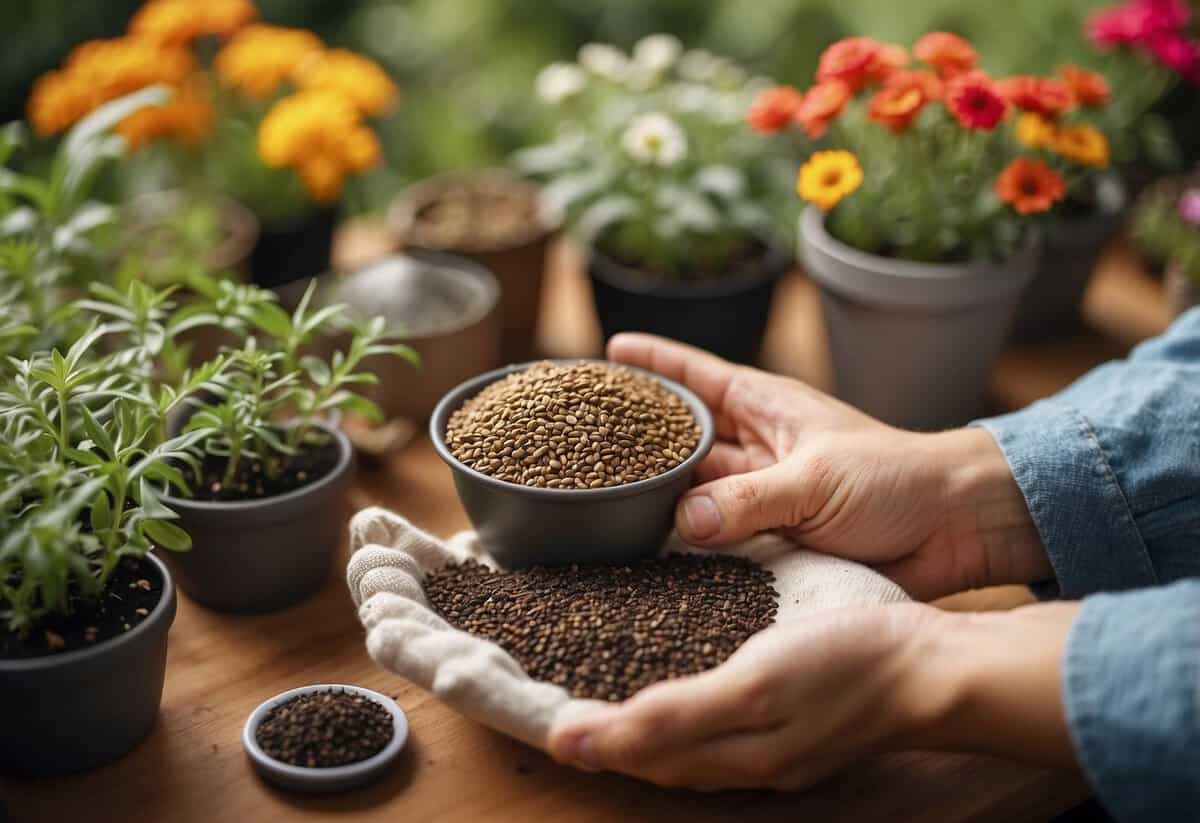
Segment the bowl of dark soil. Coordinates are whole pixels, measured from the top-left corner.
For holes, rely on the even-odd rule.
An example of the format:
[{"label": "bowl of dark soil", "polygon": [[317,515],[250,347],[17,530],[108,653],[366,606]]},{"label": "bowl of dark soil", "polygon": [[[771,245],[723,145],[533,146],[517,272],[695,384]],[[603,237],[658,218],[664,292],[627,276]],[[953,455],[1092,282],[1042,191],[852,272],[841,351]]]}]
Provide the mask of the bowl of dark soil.
[{"label": "bowl of dark soil", "polygon": [[319,684],[286,691],[260,704],[248,718],[243,728],[242,742],[247,755],[257,772],[266,780],[284,789],[307,793],[329,793],[349,790],[377,778],[393,763],[404,747],[408,734],[408,718],[394,701],[375,691],[351,685]]},{"label": "bowl of dark soil", "polygon": [[123,756],[148,734],[158,714],[166,665],[168,631],[176,613],[175,587],[167,570],[156,557],[121,559],[100,597],[92,602],[73,596],[74,606],[70,614],[54,616],[24,636],[0,629],[0,772],[33,775],[56,775],[94,768]]},{"label": "bowl of dark soil", "polygon": [[234,479],[226,478],[226,459],[211,454],[205,458],[191,498],[172,496],[163,499],[179,516],[178,524],[192,536],[192,550],[164,556],[185,595],[212,609],[235,612],[264,612],[289,607],[315,593],[327,578],[334,555],[341,544],[345,521],[345,493],[351,477],[352,451],[348,440],[340,430],[324,424],[313,425],[323,436],[270,468],[258,459],[241,461]]},{"label": "bowl of dark soil", "polygon": [[431,438],[440,457],[450,466],[458,494],[485,547],[505,568],[578,563],[626,562],[655,554],[671,530],[676,502],[690,485],[694,469],[711,448],[715,435],[712,415],[700,399],[684,387],[638,368],[587,360],[525,363],[490,372],[465,382],[446,395],[435,410],[430,423]]}]

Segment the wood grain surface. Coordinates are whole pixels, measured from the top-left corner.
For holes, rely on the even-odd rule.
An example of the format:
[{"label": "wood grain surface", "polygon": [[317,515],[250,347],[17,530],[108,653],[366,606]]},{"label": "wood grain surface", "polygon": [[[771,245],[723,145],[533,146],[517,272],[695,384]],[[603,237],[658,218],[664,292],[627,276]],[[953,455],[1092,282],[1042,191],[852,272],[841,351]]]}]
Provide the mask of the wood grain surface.
[{"label": "wood grain surface", "polygon": [[[248,823],[320,819],[388,821],[758,821],[988,821],[1045,820],[1081,801],[1088,793],[1078,777],[983,757],[920,752],[875,758],[804,794],[742,792],[711,795],[665,790],[620,777],[578,773],[455,714],[436,699],[375,666],[365,653],[363,637],[342,578],[347,546],[320,596],[298,607],[271,615],[243,617],[214,614],[182,597],[170,640],[167,678],[159,721],[148,739],[121,761],[87,774],[51,780],[5,780],[2,797],[12,820],[45,823],[136,821]],[[392,694],[409,716],[412,736],[399,764],[381,781],[363,790],[333,797],[307,797],[280,792],[259,781],[247,764],[238,740],[245,717],[260,701],[286,688],[317,682],[352,682]],[[996,371],[991,402],[996,409],[1015,408],[1053,392],[1101,360],[1116,355],[1165,326],[1168,317],[1156,284],[1138,270],[1119,244],[1106,256],[1086,302],[1087,329],[1070,340],[1008,351]],[[353,507],[386,505],[435,533],[447,535],[467,526],[447,471],[423,436],[382,464],[361,463],[352,493]],[[828,387],[829,373],[813,286],[797,272],[782,283],[764,355],[765,366]],[[568,356],[598,354],[601,340],[575,253],[560,247],[548,285],[540,341],[546,354]],[[1031,600],[1024,588],[1008,587],[960,594],[939,604],[961,610],[1010,608]],[[370,226],[358,225],[352,238],[379,243]],[[343,260],[362,250],[342,248]]]}]

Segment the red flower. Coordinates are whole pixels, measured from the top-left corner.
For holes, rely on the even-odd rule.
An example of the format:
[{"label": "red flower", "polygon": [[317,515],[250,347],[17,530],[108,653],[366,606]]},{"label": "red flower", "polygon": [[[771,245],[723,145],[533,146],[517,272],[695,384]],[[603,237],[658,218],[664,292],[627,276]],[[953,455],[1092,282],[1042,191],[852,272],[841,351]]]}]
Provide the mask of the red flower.
[{"label": "red flower", "polygon": [[1157,60],[1170,68],[1190,83],[1200,84],[1200,43],[1189,39],[1179,32],[1168,32],[1164,31],[1153,35],[1148,39],[1147,48]]},{"label": "red flower", "polygon": [[803,99],[802,93],[796,88],[789,86],[778,86],[761,91],[755,98],[746,115],[747,122],[754,130],[765,133],[773,133],[781,131],[794,119]]},{"label": "red flower", "polygon": [[930,32],[921,37],[914,46],[913,53],[917,58],[933,67],[944,77],[952,76],[969,70],[975,67],[977,58],[976,52],[969,42],[963,38],[948,32]]},{"label": "red flower", "polygon": [[1054,79],[1028,75],[1021,75],[1004,79],[997,84],[997,89],[1008,102],[1022,110],[1036,113],[1049,118],[1054,118],[1070,107],[1073,101],[1070,91],[1064,83]]},{"label": "red flower", "polygon": [[916,85],[910,85],[906,87],[898,86],[884,87],[874,94],[868,105],[868,116],[871,120],[887,127],[896,135],[905,131],[922,110],[927,100],[920,87]]},{"label": "red flower", "polygon": [[1184,0],[1129,0],[1125,4],[1104,9],[1092,15],[1087,22],[1087,30],[1090,38],[1099,46],[1117,46],[1137,43],[1143,44],[1154,35],[1166,32],[1179,32],[1191,19],[1191,9]]},{"label": "red flower", "polygon": [[915,87],[920,89],[926,100],[939,100],[943,97],[944,83],[930,70],[902,70],[893,73],[883,83],[884,88],[906,88]]},{"label": "red flower", "polygon": [[846,83],[839,79],[819,83],[806,93],[796,113],[796,118],[811,138],[819,138],[825,131],[829,122],[840,114],[850,97],[851,92]]},{"label": "red flower", "polygon": [[1110,87],[1103,75],[1082,68],[1074,65],[1069,64],[1061,67],[1058,72],[1062,81],[1078,104],[1087,107],[1099,107],[1104,105],[1108,102],[1110,95]]},{"label": "red flower", "polygon": [[1003,201],[1011,204],[1019,214],[1032,214],[1048,211],[1054,204],[1065,196],[1065,183],[1062,177],[1043,161],[1024,157],[1019,157],[1010,162],[995,180],[995,194]]},{"label": "red flower", "polygon": [[1007,106],[1005,99],[995,90],[993,83],[980,72],[970,72],[957,78],[950,83],[946,91],[945,104],[964,128],[979,130],[991,130],[1002,120],[1006,112]]},{"label": "red flower", "polygon": [[851,91],[856,91],[870,80],[875,59],[880,47],[876,41],[866,37],[850,37],[838,41],[829,46],[822,54],[819,60],[816,76],[818,84],[836,80],[845,83]]}]

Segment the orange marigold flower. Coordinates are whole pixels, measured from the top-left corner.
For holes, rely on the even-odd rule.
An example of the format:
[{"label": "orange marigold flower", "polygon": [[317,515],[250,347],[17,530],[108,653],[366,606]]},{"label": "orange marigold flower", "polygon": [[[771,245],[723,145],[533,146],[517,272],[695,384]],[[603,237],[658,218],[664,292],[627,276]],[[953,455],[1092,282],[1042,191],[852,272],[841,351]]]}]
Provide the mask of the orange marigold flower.
[{"label": "orange marigold flower", "polygon": [[1077,66],[1068,64],[1061,67],[1058,72],[1060,78],[1078,104],[1087,107],[1100,107],[1106,104],[1110,97],[1110,87],[1104,76],[1096,72],[1090,71]]},{"label": "orange marigold flower", "polygon": [[836,118],[844,109],[851,95],[850,88],[841,80],[833,80],[820,83],[813,87],[805,94],[796,114],[796,118],[811,138],[819,138],[825,131],[830,121]]},{"label": "orange marigold flower", "polygon": [[238,89],[251,97],[263,99],[272,94],[286,81],[290,79],[303,61],[324,47],[317,36],[308,31],[257,23],[242,29],[217,53],[214,64],[218,77],[227,86]]},{"label": "orange marigold flower", "polygon": [[189,50],[181,46],[172,46],[158,43],[150,39],[133,35],[105,40],[95,40],[84,43],[72,50],[64,64],[64,69],[82,89],[86,89],[92,97],[92,108],[108,101],[154,84],[177,86],[196,69],[195,58]]},{"label": "orange marigold flower", "polygon": [[964,128],[976,130],[992,130],[1003,118],[1007,109],[1006,101],[995,89],[993,84],[980,72],[969,72],[957,77],[949,83],[945,96],[945,103],[947,107]]},{"label": "orange marigold flower", "polygon": [[1108,141],[1100,131],[1090,125],[1077,125],[1058,129],[1052,141],[1052,147],[1056,152],[1069,161],[1076,164],[1100,168],[1107,167],[1110,160],[1110,149]]},{"label": "orange marigold flower", "polygon": [[1065,197],[1065,184],[1063,178],[1042,160],[1020,157],[1010,162],[995,180],[995,191],[1000,200],[1010,204],[1019,214],[1033,214],[1047,211]]},{"label": "orange marigold flower", "polygon": [[397,87],[380,65],[371,59],[348,50],[338,49],[311,54],[299,64],[293,78],[301,89],[325,89],[339,92],[351,100],[365,115],[376,116],[384,114],[394,106],[398,97]]},{"label": "orange marigold flower", "polygon": [[759,92],[746,113],[746,121],[751,128],[762,133],[775,133],[781,131],[795,118],[803,100],[803,94],[796,88],[784,85],[765,89]]},{"label": "orange marigold flower", "polygon": [[944,77],[949,77],[969,70],[975,67],[977,60],[977,53],[971,44],[960,36],[946,32],[937,31],[925,34],[914,44],[913,53],[916,58],[936,69]]},{"label": "orange marigold flower", "polygon": [[187,145],[195,145],[205,138],[211,131],[214,115],[203,76],[198,74],[187,80],[167,103],[161,106],[149,106],[134,112],[119,123],[116,128],[117,133],[125,138],[131,150],[136,150],[155,139],[172,139]]},{"label": "orange marigold flower", "polygon": [[50,71],[39,77],[33,87],[28,103],[28,116],[36,132],[44,136],[58,133],[68,128],[88,113],[92,107],[90,95],[65,71]]},{"label": "orange marigold flower", "polygon": [[1021,115],[1016,124],[1016,136],[1018,141],[1027,147],[1043,149],[1052,147],[1056,135],[1057,127],[1054,122],[1037,113],[1027,112]]},{"label": "orange marigold flower", "polygon": [[334,201],[340,196],[344,183],[344,175],[337,161],[328,156],[315,155],[308,158],[300,165],[298,170],[302,181],[309,195],[316,201],[326,203]]},{"label": "orange marigold flower", "polygon": [[880,43],[873,59],[870,70],[871,79],[877,81],[883,81],[894,73],[903,69],[910,63],[910,57],[908,51],[899,45],[887,43]]},{"label": "orange marigold flower", "polygon": [[920,89],[923,95],[927,101],[940,100],[943,95],[944,85],[937,75],[928,70],[902,70],[893,73],[883,83],[884,88],[907,88],[914,87]]},{"label": "orange marigold flower", "polygon": [[358,173],[364,172],[378,164],[382,155],[380,143],[373,131],[365,127],[361,127],[354,130],[347,136],[344,154],[347,166],[352,171]]},{"label": "orange marigold flower", "polygon": [[1073,102],[1072,96],[1066,85],[1058,80],[1030,75],[1020,75],[1007,78],[997,83],[997,89],[1007,101],[1022,111],[1032,112],[1048,117],[1056,117],[1069,108]]},{"label": "orange marigold flower", "polygon": [[816,151],[801,168],[797,182],[797,191],[802,198],[817,205],[821,209],[827,211],[860,186],[863,178],[863,172],[856,155],[844,150]]},{"label": "orange marigold flower", "polygon": [[816,74],[818,84],[836,80],[845,83],[851,91],[856,91],[872,79],[872,71],[881,45],[874,40],[866,37],[849,37],[838,41],[829,46],[820,57]]},{"label": "orange marigold flower", "polygon": [[130,20],[129,31],[161,42],[173,44],[185,44],[197,37],[205,35],[227,35],[254,20],[258,14],[251,0],[156,0],[148,0]]},{"label": "orange marigold flower", "polygon": [[868,108],[868,116],[871,120],[887,127],[896,135],[905,131],[920,112],[927,101],[920,87],[913,85],[906,87],[895,86],[882,88],[871,98]]}]

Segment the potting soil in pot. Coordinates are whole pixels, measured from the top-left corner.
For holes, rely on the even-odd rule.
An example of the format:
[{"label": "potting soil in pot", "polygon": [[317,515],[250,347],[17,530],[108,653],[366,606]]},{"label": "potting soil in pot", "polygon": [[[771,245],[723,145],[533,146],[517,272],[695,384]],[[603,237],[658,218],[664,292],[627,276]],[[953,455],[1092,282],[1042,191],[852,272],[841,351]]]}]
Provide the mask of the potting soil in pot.
[{"label": "potting soil in pot", "polygon": [[547,361],[488,385],[449,417],[445,442],[454,456],[473,469],[503,480],[528,486],[562,489],[582,489],[611,487],[646,479],[673,469],[690,456],[700,440],[700,430],[685,402],[654,378],[624,368],[597,363],[555,364]]},{"label": "potting soil in pot", "polygon": [[411,235],[419,245],[430,248],[475,250],[501,247],[529,234],[529,227],[538,223],[538,203],[531,187],[479,183],[450,187],[441,192],[436,200],[420,207]]},{"label": "potting soil in pot", "polygon": [[339,451],[335,440],[329,439],[303,445],[296,454],[282,458],[272,457],[276,464],[267,466],[262,459],[241,458],[232,482],[225,482],[227,460],[224,456],[206,455],[202,461],[199,481],[194,486],[194,499],[210,501],[247,500],[272,497],[302,488],[329,474],[338,465]]},{"label": "potting soil in pot", "polygon": [[105,591],[94,601],[84,599],[76,592],[71,595],[72,610],[69,615],[51,614],[25,637],[6,629],[0,629],[0,659],[36,658],[86,648],[130,631],[144,620],[157,605],[162,595],[163,581],[157,570],[150,561],[129,557],[122,560],[112,573]]},{"label": "potting soil in pot", "polygon": [[772,624],[777,608],[772,573],[749,559],[719,555],[673,554],[630,565],[541,567],[511,572],[496,572],[472,560],[429,574],[424,588],[431,605],[454,626],[495,643],[513,656],[532,678],[562,686],[574,697],[619,701],[660,680],[698,673],[721,664],[750,636]]},{"label": "potting soil in pot", "polygon": [[276,760],[292,765],[313,768],[337,767],[363,761],[383,750],[394,736],[394,725],[391,713],[376,701],[359,694],[330,690],[302,694],[273,707],[256,729],[255,738],[264,753]]}]

